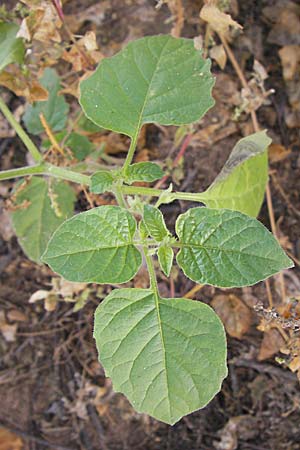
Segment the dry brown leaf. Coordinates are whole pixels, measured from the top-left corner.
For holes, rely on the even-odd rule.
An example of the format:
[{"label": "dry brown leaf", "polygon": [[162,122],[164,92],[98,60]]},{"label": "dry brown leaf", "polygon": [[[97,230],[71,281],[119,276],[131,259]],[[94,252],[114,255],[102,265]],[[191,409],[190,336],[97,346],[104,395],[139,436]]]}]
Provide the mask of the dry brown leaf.
[{"label": "dry brown leaf", "polygon": [[258,356],[258,360],[261,361],[270,358],[280,351],[280,349],[284,346],[285,342],[283,338],[277,329],[273,328],[269,330],[264,332],[263,338]]},{"label": "dry brown leaf", "polygon": [[278,51],[283,69],[283,78],[287,81],[294,79],[297,73],[300,74],[300,45],[286,45]]},{"label": "dry brown leaf", "polygon": [[224,48],[223,45],[216,45],[210,49],[210,57],[216,61],[219,66],[222,70],[224,69],[227,61],[227,56]]},{"label": "dry brown leaf", "polygon": [[7,342],[14,342],[16,338],[17,324],[15,324],[11,325],[7,323],[5,316],[4,311],[0,311],[0,331]]},{"label": "dry brown leaf", "polygon": [[292,372],[296,372],[300,371],[300,356],[296,356],[296,357],[292,359],[292,360],[289,364],[289,368]]},{"label": "dry brown leaf", "polygon": [[244,334],[248,331],[251,325],[252,317],[251,311],[244,303],[241,299],[236,296],[232,294],[227,295],[221,294],[213,298],[211,305],[219,316],[224,324],[225,328],[229,335],[236,338],[241,339]]},{"label": "dry brown leaf", "polygon": [[268,150],[269,160],[271,163],[275,163],[281,161],[285,159],[290,155],[291,151],[291,149],[288,149],[283,146],[284,145],[272,143],[269,147]]},{"label": "dry brown leaf", "polygon": [[48,98],[48,91],[36,80],[31,80],[26,78],[25,76],[17,66],[11,66],[9,71],[3,71],[0,75],[0,85],[4,86],[13,92],[18,96],[23,96],[31,103],[35,101],[46,101]]},{"label": "dry brown leaf", "polygon": [[14,322],[24,322],[28,320],[27,316],[21,311],[17,309],[12,309],[8,311],[7,316],[8,320]]},{"label": "dry brown leaf", "polygon": [[0,428],[0,450],[21,450],[23,447],[23,442],[21,438],[15,434],[8,430],[4,428]]},{"label": "dry brown leaf", "polygon": [[72,64],[72,69],[76,72],[82,71],[90,68],[101,60],[104,56],[97,49],[96,36],[94,32],[90,31],[72,45],[70,50],[67,51],[65,50],[62,55],[62,59]]},{"label": "dry brown leaf", "polygon": [[240,416],[236,416],[231,418],[226,424],[218,433],[221,439],[221,442],[214,442],[214,448],[218,450],[236,450],[238,446],[239,439],[247,440],[255,438],[259,434],[258,423],[258,419],[250,415],[242,415]]},{"label": "dry brown leaf", "polygon": [[87,286],[87,284],[86,283],[72,282],[65,280],[62,278],[57,280],[59,285],[58,288],[58,293],[63,297],[73,297],[73,296],[78,294],[84,290]]},{"label": "dry brown leaf", "polygon": [[38,6],[31,7],[32,12],[27,20],[27,26],[32,39],[33,38],[44,43],[49,43],[49,41],[60,43],[61,41],[61,37],[59,32],[59,28],[61,28],[62,24],[54,7],[51,2],[45,1],[41,1]]},{"label": "dry brown leaf", "polygon": [[231,26],[237,29],[241,29],[243,28],[239,23],[232,19],[230,15],[223,12],[216,6],[214,0],[206,0],[206,4],[203,7],[200,12],[200,18],[205,21],[208,22],[212,29],[221,35],[225,35],[229,30],[230,26]]}]

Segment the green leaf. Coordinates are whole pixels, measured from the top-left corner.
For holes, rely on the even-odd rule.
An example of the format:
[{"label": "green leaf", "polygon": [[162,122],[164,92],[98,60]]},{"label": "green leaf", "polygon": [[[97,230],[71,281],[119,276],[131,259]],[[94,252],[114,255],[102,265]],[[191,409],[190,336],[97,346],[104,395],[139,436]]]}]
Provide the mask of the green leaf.
[{"label": "green leaf", "polygon": [[203,202],[208,206],[212,208],[226,208],[239,211],[254,217],[258,215],[260,209],[263,201],[266,185],[268,180],[268,168],[267,149],[271,142],[265,131],[262,131],[251,135],[238,141],[225,165],[220,173],[210,187],[203,193],[199,194]]},{"label": "green leaf", "polygon": [[[87,137],[74,132],[72,132],[67,138],[65,142],[64,146],[68,147],[76,159],[80,161],[84,160],[93,150],[93,145]],[[56,141],[60,144],[63,140],[67,134],[66,130],[56,133],[55,136]],[[51,147],[51,143],[49,139],[45,139],[42,143],[43,148],[47,149]]]},{"label": "green leaf", "polygon": [[39,117],[40,113],[44,114],[46,120],[52,131],[60,131],[65,127],[67,120],[67,116],[69,109],[69,107],[63,96],[57,94],[61,87],[59,77],[54,69],[46,68],[40,81],[43,87],[49,92],[49,98],[45,101],[34,102],[34,104],[27,107],[23,118],[25,124],[29,132],[35,135],[41,134],[44,130]]},{"label": "green leaf", "polygon": [[133,239],[136,229],[136,222],[129,212],[117,206],[101,206],[79,214],[64,222],[56,231],[50,241],[42,259],[56,272],[69,281],[82,282],[109,283],[109,284],[126,282],[133,278],[141,264],[141,254],[133,244]]},{"label": "green leaf", "polygon": [[159,298],[157,294],[148,289],[119,289],[113,291],[98,307],[95,314],[94,334],[100,358],[108,376],[112,379],[114,390],[124,393],[137,411],[149,414],[157,419],[172,425],[183,416],[205,406],[220,389],[223,379],[227,376],[226,359],[226,340],[223,326],[219,318],[209,306],[199,302],[180,298],[172,299]]},{"label": "green leaf", "polygon": [[143,124],[154,122],[164,125],[178,125],[190,123],[199,120],[214,103],[211,95],[211,91],[214,81],[210,72],[210,61],[202,58],[200,52],[195,49],[192,39],[174,38],[169,35],[147,37],[131,42],[121,51],[113,57],[102,60],[94,74],[80,83],[81,93],[80,102],[86,116],[97,125],[135,138]]},{"label": "green leaf", "polygon": [[25,48],[22,39],[16,37],[17,33],[19,29],[19,26],[13,23],[8,23],[0,22],[0,71],[2,71],[7,65],[11,63],[16,62],[20,64],[23,63],[25,51]]},{"label": "green leaf", "polygon": [[100,194],[107,191],[110,191],[114,181],[114,179],[113,175],[110,171],[106,170],[101,170],[94,173],[91,177],[91,184],[90,191],[94,193]]},{"label": "green leaf", "polygon": [[93,150],[93,146],[92,144],[87,137],[74,132],[72,132],[66,140],[65,145],[66,146],[70,149],[75,158],[79,161],[81,161],[85,159]]},{"label": "green leaf", "polygon": [[26,186],[20,190],[16,198],[16,203],[21,206],[12,213],[12,220],[20,245],[28,257],[36,262],[40,262],[40,259],[46,248],[48,241],[53,233],[64,220],[72,215],[75,199],[74,193],[70,186],[63,182],[54,181],[49,185],[48,181],[39,177],[32,177]]},{"label": "green leaf", "polygon": [[177,261],[187,277],[201,284],[208,284],[221,287],[235,287],[252,285],[278,272],[283,269],[293,267],[293,263],[286,255],[272,234],[258,221],[237,211],[209,209],[201,208],[192,208],[187,212],[179,216],[176,223],[176,231],[180,241],[180,251],[177,256]]},{"label": "green leaf", "polygon": [[141,162],[139,163],[133,164],[129,166],[127,172],[126,183],[130,184],[137,181],[152,182],[159,179],[163,177],[164,173],[160,166],[152,162]]},{"label": "green leaf", "polygon": [[174,255],[173,249],[167,245],[164,245],[159,247],[157,255],[158,255],[158,260],[161,268],[164,273],[167,277],[169,277],[172,266]]},{"label": "green leaf", "polygon": [[150,236],[158,242],[160,242],[166,237],[170,234],[167,228],[161,211],[157,208],[151,205],[145,205],[144,208],[143,220],[146,227],[148,231]]}]

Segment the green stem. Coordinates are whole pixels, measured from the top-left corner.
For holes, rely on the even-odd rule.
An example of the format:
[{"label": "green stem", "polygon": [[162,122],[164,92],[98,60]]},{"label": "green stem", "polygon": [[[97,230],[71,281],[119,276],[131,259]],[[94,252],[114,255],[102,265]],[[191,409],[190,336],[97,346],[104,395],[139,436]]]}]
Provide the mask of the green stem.
[{"label": "green stem", "polygon": [[158,197],[164,192],[163,190],[145,187],[135,186],[130,186],[122,185],[121,188],[123,194],[128,195],[136,195],[153,196]]},{"label": "green stem", "polygon": [[128,151],[126,159],[123,166],[123,172],[126,176],[128,168],[132,161],[136,147],[137,143],[137,141],[140,129],[138,127],[138,129],[133,137],[131,141],[130,147]]},{"label": "green stem", "polygon": [[3,171],[0,172],[0,180],[9,180],[9,179],[21,177],[29,175],[43,174],[45,169],[45,165],[41,164],[40,165],[30,166],[14,169]]},{"label": "green stem", "polygon": [[28,150],[31,154],[33,158],[36,162],[41,162],[43,158],[41,154],[36,146],[21,126],[17,121],[0,96],[0,109],[10,124],[14,129]]},{"label": "green stem", "polygon": [[86,175],[72,171],[72,170],[60,167],[55,166],[50,164],[45,164],[45,170],[44,174],[47,175],[66,180],[74,182],[80,184],[89,186],[90,184],[90,176]]},{"label": "green stem", "polygon": [[149,255],[147,247],[143,247],[143,250],[147,266],[149,274],[150,282],[150,286],[153,291],[158,294],[158,288],[155,270],[153,263],[152,257]]},{"label": "green stem", "polygon": [[46,163],[42,163],[37,165],[24,167],[0,172],[0,180],[7,180],[15,178],[22,177],[30,175],[36,175],[38,174],[43,175],[50,176],[74,182],[79,184],[90,185],[90,177],[64,168],[54,166],[50,164]]},{"label": "green stem", "polygon": [[[123,185],[121,188],[123,194],[134,195],[142,195],[147,196],[158,197],[162,195],[165,191],[164,190],[145,187],[135,186],[127,186]],[[182,200],[200,202],[204,201],[206,198],[205,193],[200,193],[178,192],[174,192],[167,195],[170,202],[177,200]]]},{"label": "green stem", "polygon": [[124,198],[123,195],[122,191],[121,186],[116,186],[114,190],[114,194],[120,207],[127,209],[127,206]]}]

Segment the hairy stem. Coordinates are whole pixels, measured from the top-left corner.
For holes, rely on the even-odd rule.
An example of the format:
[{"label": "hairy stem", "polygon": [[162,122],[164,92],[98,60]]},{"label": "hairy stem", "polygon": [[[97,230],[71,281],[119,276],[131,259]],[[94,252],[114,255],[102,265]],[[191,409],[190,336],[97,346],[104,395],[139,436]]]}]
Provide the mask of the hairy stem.
[{"label": "hairy stem", "polygon": [[0,96],[0,109],[7,120],[14,129],[28,150],[31,154],[33,158],[36,162],[41,162],[43,158],[37,147],[29,137],[25,131],[17,121],[11,112],[6,105],[2,98]]}]

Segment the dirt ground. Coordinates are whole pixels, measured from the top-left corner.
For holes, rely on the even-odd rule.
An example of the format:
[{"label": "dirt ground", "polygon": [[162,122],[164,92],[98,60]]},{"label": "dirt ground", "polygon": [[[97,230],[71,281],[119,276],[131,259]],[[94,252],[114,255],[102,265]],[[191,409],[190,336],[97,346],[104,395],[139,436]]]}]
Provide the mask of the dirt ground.
[{"label": "dirt ground", "polygon": [[[226,295],[232,294],[241,299],[247,310],[249,325],[240,339],[228,336],[228,356],[229,374],[220,392],[207,407],[184,418],[172,427],[135,412],[124,396],[114,392],[99,363],[92,335],[94,309],[108,291],[106,287],[90,286],[87,303],[76,313],[72,304],[61,301],[52,312],[45,310],[43,302],[28,303],[31,294],[41,289],[50,290],[54,274],[47,268],[29,261],[20,249],[4,208],[13,183],[7,182],[0,185],[0,309],[13,336],[9,339],[0,333],[0,428],[0,450],[15,449],[38,450],[43,448],[101,450],[300,450],[300,401],[299,378],[287,367],[292,355],[280,351],[284,345],[283,338],[275,328],[271,331],[262,325],[269,304],[265,282],[251,288],[227,290]],[[248,80],[253,78],[253,62],[258,59],[267,73],[265,88],[275,90],[257,111],[260,127],[268,129],[273,141],[270,168],[270,185],[275,218],[281,242],[297,262],[300,258],[300,76],[299,65],[291,79],[284,75],[279,51],[287,46],[300,46],[300,6],[298,1],[268,0],[236,0],[232,2],[231,14],[243,27],[243,32],[230,45]],[[196,137],[192,140],[185,153],[183,166],[174,170],[173,181],[176,189],[196,192],[205,189],[221,169],[233,146],[239,138],[252,132],[250,115],[243,111],[234,121],[240,82],[229,61],[223,71],[214,60],[212,68],[217,81],[214,90],[216,105],[195,128]],[[64,10],[70,21],[81,22],[77,34],[90,30],[96,31],[98,46],[105,56],[113,54],[128,41],[142,36],[170,32],[173,25],[170,9],[164,3],[159,9],[155,0],[109,1],[65,1]],[[152,159],[174,158],[179,149],[174,147],[175,127],[164,128],[153,125],[147,126],[137,157],[142,158],[145,153]],[[182,36],[191,38],[204,35],[206,25],[198,19],[202,1],[185,0]],[[16,137],[7,137],[0,142],[1,168],[19,167],[25,162],[25,149]],[[195,285],[175,269],[171,284],[164,277],[159,280],[160,291],[168,295],[173,288],[177,297],[185,295]],[[287,299],[300,297],[300,272],[297,266],[284,276]],[[177,202],[162,207],[172,229],[176,216],[190,205]],[[193,297],[209,303],[224,291],[210,287],[203,287]],[[279,278],[272,278],[270,286],[275,305],[281,307]],[[284,10],[299,16],[299,27],[279,20]],[[300,346],[300,332],[287,326],[284,333],[293,340],[293,346]],[[265,201],[258,218],[270,229],[268,209]],[[11,109],[17,108],[21,100],[7,91],[7,98]],[[134,282],[135,286],[146,287],[147,279],[142,270]],[[77,210],[86,209],[87,203],[82,194],[76,206]],[[120,144],[119,139],[110,141],[112,146]],[[70,95],[71,106],[78,109]]]}]

